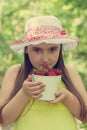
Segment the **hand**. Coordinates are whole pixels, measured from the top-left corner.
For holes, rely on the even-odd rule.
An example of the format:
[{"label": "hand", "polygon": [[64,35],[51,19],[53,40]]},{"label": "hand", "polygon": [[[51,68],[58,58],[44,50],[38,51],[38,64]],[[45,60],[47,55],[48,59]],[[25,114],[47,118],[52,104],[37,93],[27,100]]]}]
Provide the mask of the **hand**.
[{"label": "hand", "polygon": [[54,104],[58,103],[62,101],[63,102],[67,101],[66,100],[69,96],[70,95],[72,94],[65,88],[62,88],[58,90],[57,91],[55,94],[55,98],[56,96],[55,100],[49,101],[49,103],[53,103]]},{"label": "hand", "polygon": [[41,82],[34,82],[32,81],[32,77],[30,74],[28,77],[24,82],[22,88],[25,94],[28,94],[26,95],[30,96],[34,98],[38,98],[42,96],[41,94],[45,89],[44,90],[45,85]]},{"label": "hand", "polygon": [[68,90],[66,88],[62,88],[58,90],[55,95],[56,96],[55,100],[48,102],[54,104],[61,102],[65,104],[64,105],[71,111],[71,113],[79,119],[81,119],[80,116],[81,109],[81,105],[77,97]]}]

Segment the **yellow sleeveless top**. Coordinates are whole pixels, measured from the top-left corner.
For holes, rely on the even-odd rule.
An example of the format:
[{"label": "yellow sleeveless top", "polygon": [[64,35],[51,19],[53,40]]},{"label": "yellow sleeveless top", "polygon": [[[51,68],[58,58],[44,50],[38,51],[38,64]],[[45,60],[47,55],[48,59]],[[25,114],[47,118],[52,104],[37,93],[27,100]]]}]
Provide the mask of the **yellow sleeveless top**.
[{"label": "yellow sleeveless top", "polygon": [[[62,103],[55,104],[51,104],[47,102],[39,100],[34,99],[36,100],[31,99],[31,101],[27,104],[22,113],[15,123],[14,124],[14,130],[78,130],[76,121],[75,120],[72,114],[66,106]],[[60,86],[60,87],[64,87],[64,85],[61,81]]]}]

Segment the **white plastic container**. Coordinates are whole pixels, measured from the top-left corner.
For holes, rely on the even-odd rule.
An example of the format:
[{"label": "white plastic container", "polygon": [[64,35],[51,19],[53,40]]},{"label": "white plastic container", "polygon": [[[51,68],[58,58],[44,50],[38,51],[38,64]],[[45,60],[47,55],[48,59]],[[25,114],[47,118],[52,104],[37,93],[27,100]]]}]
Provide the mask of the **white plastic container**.
[{"label": "white plastic container", "polygon": [[45,85],[45,91],[42,92],[42,96],[38,99],[43,100],[49,100],[47,101],[51,100],[54,100],[55,98],[55,94],[58,89],[58,86],[61,80],[61,75],[55,76],[45,76],[32,74],[33,77],[33,81],[40,81],[44,83]]}]

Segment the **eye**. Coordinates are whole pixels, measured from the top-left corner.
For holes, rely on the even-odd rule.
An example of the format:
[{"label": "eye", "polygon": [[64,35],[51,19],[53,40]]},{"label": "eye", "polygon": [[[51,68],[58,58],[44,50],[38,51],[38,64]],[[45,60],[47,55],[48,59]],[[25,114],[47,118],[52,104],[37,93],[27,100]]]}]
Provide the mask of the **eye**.
[{"label": "eye", "polygon": [[57,47],[53,47],[51,48],[50,49],[51,52],[56,52],[57,51]]},{"label": "eye", "polygon": [[36,47],[34,47],[33,50],[34,51],[37,53],[40,53],[41,51],[41,49]]}]

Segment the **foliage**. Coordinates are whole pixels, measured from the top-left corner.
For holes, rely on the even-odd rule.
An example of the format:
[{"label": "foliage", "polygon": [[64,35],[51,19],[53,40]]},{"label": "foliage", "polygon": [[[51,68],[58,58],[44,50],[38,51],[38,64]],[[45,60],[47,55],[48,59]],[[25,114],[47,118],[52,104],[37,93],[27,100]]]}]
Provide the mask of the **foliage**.
[{"label": "foliage", "polygon": [[16,63],[20,63],[23,61],[22,54],[18,54],[14,52],[13,52],[9,49],[9,45],[11,41],[23,38],[24,32],[24,26],[27,19],[38,15],[52,15],[56,16],[60,19],[63,24],[63,28],[67,28],[69,34],[76,35],[79,37],[80,42],[80,46],[75,50],[70,52],[66,52],[65,54],[66,62],[73,63],[73,64],[79,73],[86,87],[87,81],[87,62],[86,57],[87,53],[86,49],[87,49],[86,43],[86,39],[87,29],[87,24],[86,20],[87,16],[87,8],[86,10],[87,1],[85,0],[84,1],[80,0],[75,1],[71,0],[72,1],[66,0],[49,0],[51,1],[45,0],[14,0],[16,1],[8,0],[1,0],[0,3],[1,7],[0,8],[1,15],[0,16],[0,50],[1,48],[0,55],[0,85],[1,83],[5,72],[9,66]]}]

